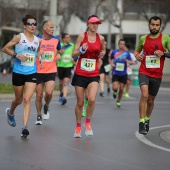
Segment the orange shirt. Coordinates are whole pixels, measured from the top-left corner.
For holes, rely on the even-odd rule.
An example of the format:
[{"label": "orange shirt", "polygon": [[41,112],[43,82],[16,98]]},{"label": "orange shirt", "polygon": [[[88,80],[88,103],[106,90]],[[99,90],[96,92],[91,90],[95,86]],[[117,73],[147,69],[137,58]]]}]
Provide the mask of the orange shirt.
[{"label": "orange shirt", "polygon": [[42,59],[42,68],[40,64],[39,58],[36,59],[37,69],[37,73],[55,73],[57,72],[56,59],[56,51],[61,49],[60,42],[59,38],[55,36],[51,36],[51,38],[49,39],[43,39],[43,37],[41,36],[38,37],[41,38],[40,51],[44,51],[44,52],[41,57]]}]

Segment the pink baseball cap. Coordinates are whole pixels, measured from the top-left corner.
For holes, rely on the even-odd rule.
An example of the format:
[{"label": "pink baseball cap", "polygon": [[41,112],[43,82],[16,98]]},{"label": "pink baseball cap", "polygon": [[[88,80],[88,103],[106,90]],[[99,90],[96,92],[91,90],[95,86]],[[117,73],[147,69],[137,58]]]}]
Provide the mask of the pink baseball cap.
[{"label": "pink baseball cap", "polygon": [[102,24],[102,23],[97,17],[94,17],[90,18],[87,22],[87,24],[92,23]]}]

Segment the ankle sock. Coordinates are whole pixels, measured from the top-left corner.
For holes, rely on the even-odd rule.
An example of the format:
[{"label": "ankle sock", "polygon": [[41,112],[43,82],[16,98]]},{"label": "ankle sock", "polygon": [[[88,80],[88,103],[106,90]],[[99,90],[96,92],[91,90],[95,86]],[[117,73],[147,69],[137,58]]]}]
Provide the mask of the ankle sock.
[{"label": "ankle sock", "polygon": [[90,123],[90,119],[87,119],[87,117],[85,122],[87,123]]},{"label": "ankle sock", "polygon": [[77,127],[81,127],[81,123],[77,123]]},{"label": "ankle sock", "polygon": [[141,117],[140,122],[144,122],[143,123],[146,121],[144,120],[146,119],[142,118]]},{"label": "ankle sock", "polygon": [[145,121],[150,120],[150,117],[145,116],[144,120],[145,118]]}]

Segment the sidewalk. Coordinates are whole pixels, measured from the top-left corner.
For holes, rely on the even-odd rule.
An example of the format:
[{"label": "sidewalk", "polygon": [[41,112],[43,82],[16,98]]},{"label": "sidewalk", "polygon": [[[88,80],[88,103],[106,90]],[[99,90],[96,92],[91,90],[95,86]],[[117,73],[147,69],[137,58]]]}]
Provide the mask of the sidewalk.
[{"label": "sidewalk", "polygon": [[[170,74],[164,74],[162,78],[162,80],[161,87],[164,88],[169,88],[170,90]],[[12,78],[11,74],[6,74],[8,75],[4,76],[1,74],[0,75],[0,82],[7,83],[11,83]],[[0,94],[0,102],[1,100],[14,99],[14,94]],[[53,96],[59,96],[59,91],[54,91],[53,94]],[[133,79],[132,82],[131,88],[135,87],[133,85]],[[56,84],[58,84],[58,78],[56,78]],[[34,92],[33,98],[35,98],[35,94]],[[72,91],[68,92],[71,93],[71,92]]]}]

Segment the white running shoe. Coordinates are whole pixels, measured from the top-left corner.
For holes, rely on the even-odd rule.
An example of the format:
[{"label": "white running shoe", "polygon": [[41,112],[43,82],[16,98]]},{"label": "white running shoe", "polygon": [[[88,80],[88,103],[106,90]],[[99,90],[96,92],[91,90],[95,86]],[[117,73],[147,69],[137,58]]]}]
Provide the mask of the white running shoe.
[{"label": "white running shoe", "polygon": [[44,112],[42,116],[43,119],[45,120],[49,119],[50,116],[49,111],[49,106],[48,108],[45,104],[44,107]]},{"label": "white running shoe", "polygon": [[42,117],[44,120],[48,120],[50,116],[48,111],[47,114],[43,114]]},{"label": "white running shoe", "polygon": [[75,138],[81,138],[81,127],[76,126],[74,135],[72,136]]},{"label": "white running shoe", "polygon": [[91,127],[91,123],[88,123],[84,122],[84,126],[86,130],[85,129],[85,134],[88,136],[93,136],[93,132]]},{"label": "white running shoe", "polygon": [[42,125],[42,117],[41,116],[37,116],[37,119],[35,123],[37,125]]}]

